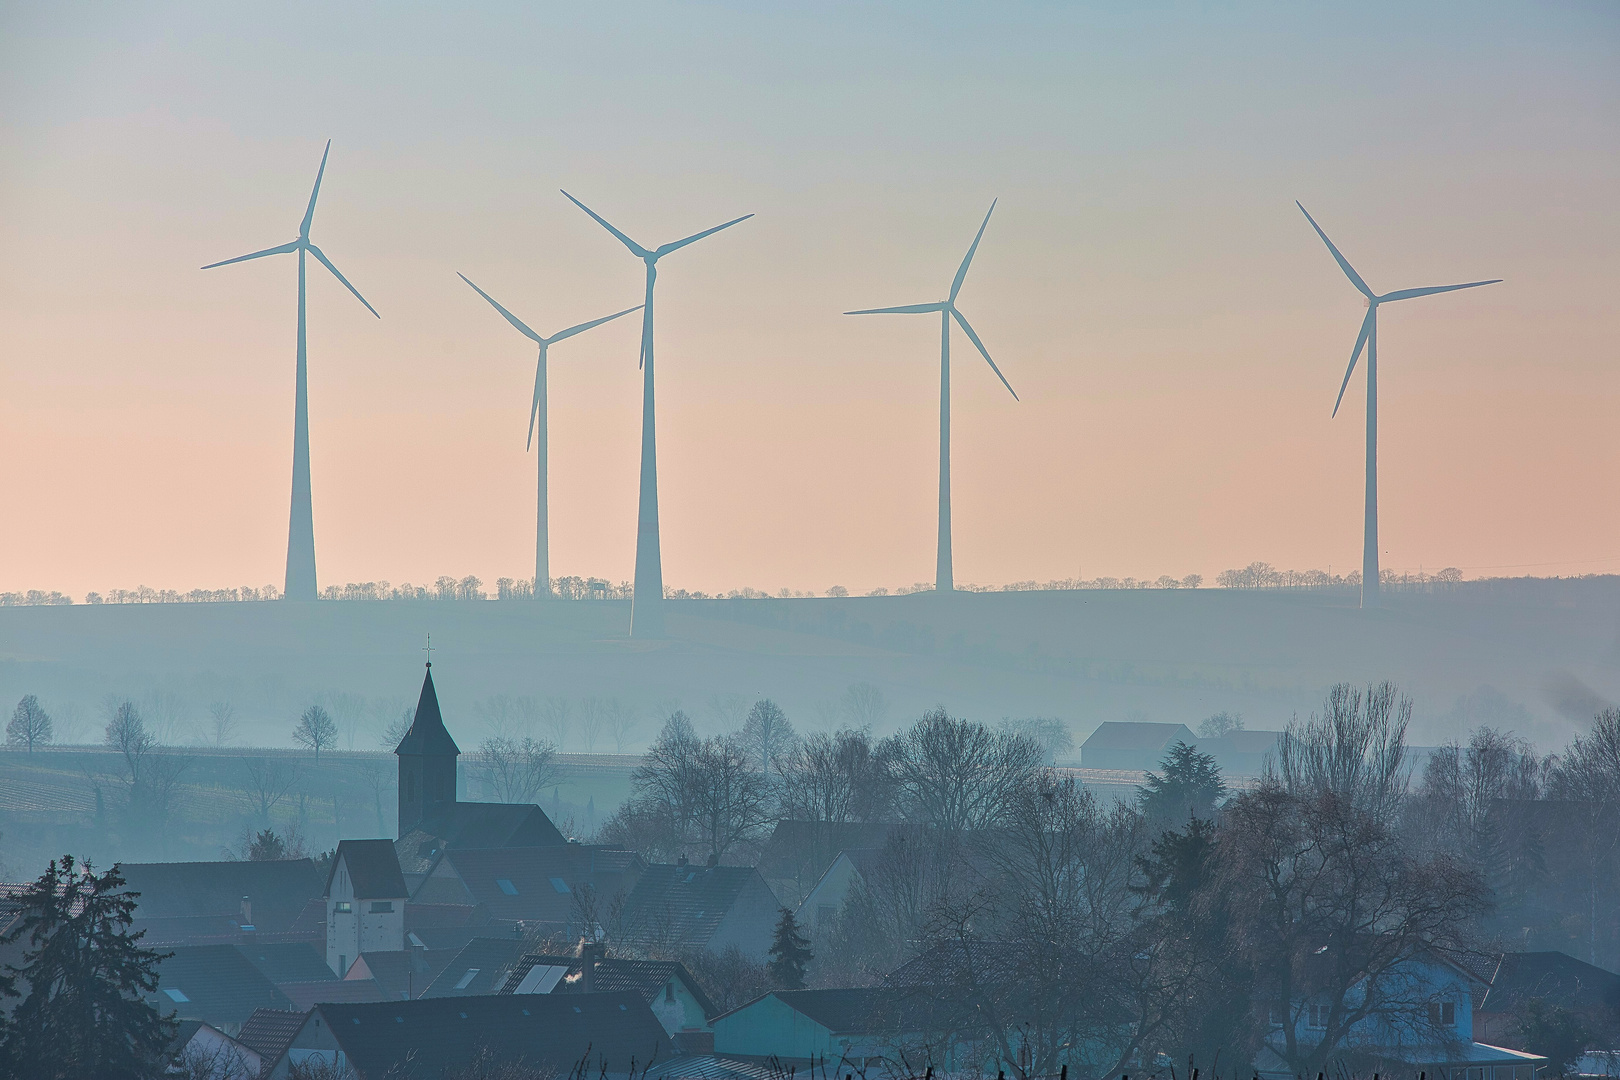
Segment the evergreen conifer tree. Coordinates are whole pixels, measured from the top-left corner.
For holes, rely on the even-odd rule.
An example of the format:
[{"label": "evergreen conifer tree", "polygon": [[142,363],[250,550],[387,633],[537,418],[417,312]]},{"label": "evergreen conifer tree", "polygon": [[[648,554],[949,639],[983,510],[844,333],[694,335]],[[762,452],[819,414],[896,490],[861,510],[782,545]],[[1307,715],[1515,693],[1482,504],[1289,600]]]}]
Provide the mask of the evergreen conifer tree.
[{"label": "evergreen conifer tree", "polygon": [[0,996],[21,997],[0,1042],[0,1074],[50,1080],[95,1077],[105,1080],[147,1080],[165,1075],[175,1025],[144,999],[158,988],[157,965],[166,955],[139,946],[144,932],[129,933],[137,894],[123,889],[125,882],[117,866],[98,876],[90,865],[66,856],[50,863],[45,873],[17,897],[22,916],[0,944],[25,943],[21,964],[7,969],[12,982],[0,985]]},{"label": "evergreen conifer tree", "polygon": [[790,909],[782,906],[769,953],[771,958],[768,967],[769,973],[782,989],[804,989],[806,968],[813,958],[809,940],[802,936]]},{"label": "evergreen conifer tree", "polygon": [[1148,772],[1138,795],[1142,810],[1155,825],[1178,824],[1190,817],[1209,819],[1228,790],[1213,756],[1179,741],[1171,746],[1161,763],[1162,775]]}]

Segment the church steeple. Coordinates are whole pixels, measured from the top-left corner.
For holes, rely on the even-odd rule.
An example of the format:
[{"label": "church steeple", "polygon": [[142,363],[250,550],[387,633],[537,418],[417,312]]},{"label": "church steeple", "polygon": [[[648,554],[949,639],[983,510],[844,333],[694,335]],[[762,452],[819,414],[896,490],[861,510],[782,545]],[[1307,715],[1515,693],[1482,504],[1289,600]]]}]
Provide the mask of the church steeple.
[{"label": "church steeple", "polygon": [[430,660],[411,726],[395,750],[398,760],[398,833],[402,836],[414,826],[425,821],[431,821],[447,812],[457,802],[456,781],[456,760],[461,752],[444,725],[432,677]]}]

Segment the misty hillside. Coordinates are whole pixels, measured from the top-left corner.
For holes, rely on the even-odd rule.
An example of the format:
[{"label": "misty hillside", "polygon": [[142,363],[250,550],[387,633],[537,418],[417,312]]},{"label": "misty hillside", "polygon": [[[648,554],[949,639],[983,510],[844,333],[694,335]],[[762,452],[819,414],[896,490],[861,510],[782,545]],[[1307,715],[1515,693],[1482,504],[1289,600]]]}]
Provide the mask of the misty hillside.
[{"label": "misty hillside", "polygon": [[97,742],[110,694],[142,700],[147,717],[175,744],[204,742],[208,703],[229,700],[239,719],[236,744],[286,746],[299,711],[315,699],[334,702],[347,749],[374,749],[380,730],[414,699],[428,632],[448,723],[465,745],[510,722],[509,699],[554,700],[616,711],[617,724],[573,724],[560,749],[579,752],[636,752],[656,732],[656,716],[678,706],[715,731],[736,723],[746,704],[762,696],[778,700],[801,731],[847,723],[840,699],[852,684],[870,683],[882,691],[879,709],[859,717],[883,732],[937,703],[972,719],[1055,715],[1072,726],[1076,747],[1104,719],[1143,719],[1189,723],[1222,710],[1242,713],[1249,728],[1274,728],[1317,707],[1328,684],[1394,678],[1417,702],[1411,741],[1431,745],[1485,722],[1515,729],[1551,751],[1608,700],[1620,699],[1620,578],[1471,582],[1420,592],[1388,591],[1381,611],[1361,612],[1351,590],[1213,589],[1043,592],[670,602],[668,641],[628,640],[628,602],[425,601],[173,604],[0,608],[0,701],[36,693],[58,720],[57,742]]}]

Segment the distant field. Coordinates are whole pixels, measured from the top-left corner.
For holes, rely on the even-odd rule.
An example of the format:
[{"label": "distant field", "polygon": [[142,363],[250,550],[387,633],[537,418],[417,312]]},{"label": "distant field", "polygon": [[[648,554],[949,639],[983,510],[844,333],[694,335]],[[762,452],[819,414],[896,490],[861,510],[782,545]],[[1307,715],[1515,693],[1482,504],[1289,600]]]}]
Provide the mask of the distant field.
[{"label": "distant field", "polygon": [[[363,713],[350,721],[354,749],[376,746],[374,731],[417,698],[425,634],[433,633],[435,674],[450,731],[470,747],[488,730],[491,698],[571,701],[575,716],[586,699],[611,700],[638,721],[622,738],[624,751],[638,750],[654,732],[654,716],[680,706],[704,729],[733,723],[738,705],[766,695],[780,702],[801,730],[841,722],[837,702],[850,683],[874,683],[889,704],[883,730],[939,702],[958,714],[995,721],[1005,716],[1049,715],[1068,720],[1078,741],[1105,719],[1197,720],[1221,709],[1243,713],[1250,727],[1276,727],[1316,706],[1332,681],[1394,678],[1418,700],[1415,741],[1434,743],[1495,712],[1551,748],[1594,708],[1620,697],[1620,577],[1465,583],[1426,593],[1393,593],[1379,612],[1360,612],[1353,591],[1227,590],[1128,590],[670,602],[668,641],[627,640],[628,602],[431,601],[174,604],[0,608],[0,703],[34,692],[86,740],[98,734],[108,694],[152,702],[177,742],[199,739],[210,700],[230,700],[244,723],[236,741],[285,746],[299,710],[319,696],[361,702]],[[588,749],[576,721],[564,749]],[[618,749],[604,730],[592,750]]]}]

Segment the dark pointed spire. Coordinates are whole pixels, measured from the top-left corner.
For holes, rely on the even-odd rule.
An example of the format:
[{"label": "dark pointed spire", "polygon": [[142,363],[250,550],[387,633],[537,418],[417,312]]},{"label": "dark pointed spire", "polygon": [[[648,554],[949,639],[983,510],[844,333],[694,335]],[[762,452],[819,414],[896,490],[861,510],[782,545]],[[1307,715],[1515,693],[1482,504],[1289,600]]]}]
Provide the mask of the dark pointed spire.
[{"label": "dark pointed spire", "polygon": [[416,711],[410,728],[396,749],[396,755],[440,755],[459,756],[460,751],[444,725],[431,673],[431,662],[429,662]]}]

